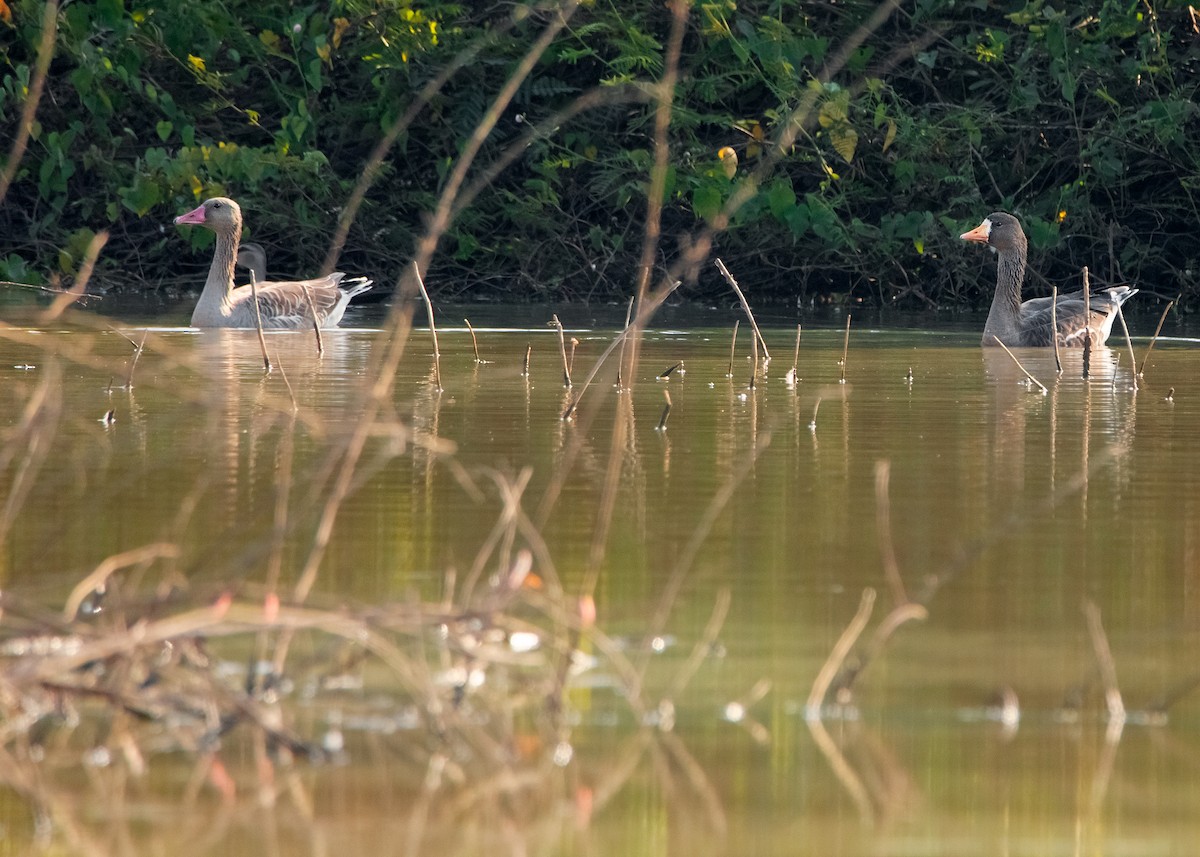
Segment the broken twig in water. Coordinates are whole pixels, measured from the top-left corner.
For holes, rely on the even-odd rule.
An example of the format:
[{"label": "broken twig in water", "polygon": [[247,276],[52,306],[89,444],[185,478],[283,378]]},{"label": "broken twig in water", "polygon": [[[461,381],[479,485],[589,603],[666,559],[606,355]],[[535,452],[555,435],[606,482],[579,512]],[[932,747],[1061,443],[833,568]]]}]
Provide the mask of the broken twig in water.
[{"label": "broken twig in water", "polygon": [[307,283],[301,282],[301,284],[311,316],[316,343],[318,356],[323,356],[324,348],[320,322],[314,302],[312,298],[311,292]]},{"label": "broken twig in water", "polygon": [[672,403],[668,390],[663,390],[665,401],[664,408],[655,431],[661,432],[665,432],[667,420],[672,408]]},{"label": "broken twig in water", "polygon": [[755,336],[752,340],[752,366],[751,373],[748,384],[748,389],[753,391],[756,387],[758,364],[758,348],[759,340]]},{"label": "broken twig in water", "polygon": [[657,376],[657,380],[668,380],[672,374],[679,370],[681,370],[684,365],[683,360],[672,365],[666,369]]},{"label": "broken twig in water", "polygon": [[414,274],[426,308],[432,340],[434,361],[434,380],[436,392],[442,392],[443,388],[441,383],[440,366],[440,352],[436,330],[433,306],[417,264],[414,260],[413,266]]},{"label": "broken twig in water", "polygon": [[1178,299],[1169,302],[1161,315],[1152,338],[1139,368],[1136,364],[1134,368],[1137,375],[1144,377],[1144,372],[1150,355],[1168,314]]},{"label": "broken twig in water", "polygon": [[563,367],[563,386],[569,390],[572,386],[569,363],[566,348],[564,329],[557,315],[553,314],[551,325],[556,329],[559,341]]},{"label": "broken twig in water", "polygon": [[575,337],[571,337],[570,342],[571,347],[570,356],[568,363],[568,371],[573,370],[573,363],[577,347],[581,342]]},{"label": "broken twig in water", "polygon": [[1003,344],[999,339],[995,339],[995,343],[1001,347],[1012,359],[1017,366],[1031,382],[1039,387],[1044,395],[1048,393],[1048,389],[1039,381],[1026,370],[1019,360],[1008,347]]},{"label": "broken twig in water", "polygon": [[737,295],[745,313],[754,331],[757,341],[761,345],[764,359],[770,362],[770,355],[757,324],[754,318],[749,304],[743,292],[720,258],[716,258],[714,263]]},{"label": "broken twig in water", "polygon": [[529,378],[530,370],[531,352],[532,348],[531,344],[527,344],[526,352],[524,358],[523,367],[521,373],[521,377]]}]

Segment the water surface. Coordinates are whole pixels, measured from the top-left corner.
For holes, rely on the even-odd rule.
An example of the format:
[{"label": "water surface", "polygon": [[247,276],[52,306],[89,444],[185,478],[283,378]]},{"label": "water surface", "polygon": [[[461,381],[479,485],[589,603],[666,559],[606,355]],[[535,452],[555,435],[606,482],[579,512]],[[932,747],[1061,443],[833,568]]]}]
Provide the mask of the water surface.
[{"label": "water surface", "polygon": [[[772,359],[752,390],[747,325],[729,376],[732,313],[714,312],[691,324],[660,323],[646,334],[635,379],[620,391],[607,370],[590,387],[571,422],[560,417],[620,322],[562,315],[577,344],[571,391],[564,388],[557,335],[550,327],[472,318],[483,363],[476,363],[467,326],[444,312],[440,333],[442,392],[435,390],[429,332],[414,330],[349,481],[339,489],[336,473],[367,406],[362,395],[394,334],[374,315],[326,335],[321,357],[307,333],[267,336],[275,371],[265,375],[255,334],[155,328],[125,390],[137,327],[8,328],[0,339],[7,516],[0,566],[5,592],[52,611],[105,559],[148,545],[172,544],[179,555],[122,572],[112,580],[129,613],[170,589],[180,611],[227,595],[251,605],[273,588],[288,601],[309,560],[331,497],[344,490],[309,601],[333,612],[457,600],[483,605],[522,546],[531,548],[537,589],[513,621],[562,589],[563,606],[593,593],[597,628],[565,694],[569,731],[549,732],[526,705],[505,726],[505,761],[481,769],[451,735],[433,735],[385,670],[367,665],[349,690],[306,694],[304,680],[283,691],[282,716],[316,741],[335,732],[346,746],[335,762],[294,761],[264,783],[263,752],[244,731],[226,735],[215,755],[153,751],[155,730],[92,706],[53,732],[54,767],[8,760],[0,819],[14,850],[50,840],[94,852],[201,847],[222,853],[327,853],[341,847],[387,853],[1012,854],[1187,854],[1200,837],[1196,644],[1200,387],[1192,341],[1159,341],[1137,391],[1124,347],[1100,350],[1085,381],[1075,353],[1058,376],[1048,352],[1018,355],[1047,392],[1041,393],[1003,351],[979,349],[977,331],[853,328],[843,377],[843,333],[834,319],[804,330],[795,385],[787,384],[795,327],[764,329]],[[860,668],[841,704],[807,705],[814,682],[869,588],[875,608],[846,666]],[[1129,719],[1117,730],[1106,708],[1099,642],[1084,611],[1099,617]],[[493,536],[517,485],[525,522],[509,542]],[[213,657],[228,659],[233,688],[249,654],[242,642],[213,640]],[[427,642],[433,681],[472,664]],[[884,615],[910,600],[928,614],[877,637]],[[308,666],[345,655],[315,642],[299,656]],[[477,677],[499,699],[532,691]],[[144,772],[121,754],[131,741],[144,748]],[[238,788],[223,799],[212,758]],[[449,765],[432,789],[428,753]],[[620,662],[642,672],[635,699]],[[501,714],[479,706],[480,730]]]}]

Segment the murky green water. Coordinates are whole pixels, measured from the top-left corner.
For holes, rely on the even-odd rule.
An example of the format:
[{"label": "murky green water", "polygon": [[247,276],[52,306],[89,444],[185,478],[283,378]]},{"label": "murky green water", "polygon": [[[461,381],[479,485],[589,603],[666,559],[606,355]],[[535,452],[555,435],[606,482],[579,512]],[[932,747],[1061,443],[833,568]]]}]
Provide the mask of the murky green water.
[{"label": "murky green water", "polygon": [[[458,733],[433,733],[383,669],[367,664],[339,691],[307,693],[304,678],[345,652],[306,641],[279,709],[286,724],[315,741],[345,741],[335,760],[273,765],[248,728],[225,735],[214,755],[170,750],[163,724],[129,723],[96,700],[76,704],[36,753],[9,734],[0,834],[9,852],[49,843],[77,852],[488,854],[1193,854],[1200,830],[1200,703],[1194,652],[1200,639],[1200,453],[1194,440],[1200,393],[1192,342],[1158,343],[1140,390],[1134,393],[1128,353],[1102,351],[1085,383],[1075,354],[1057,379],[1049,355],[1021,355],[1049,392],[1031,389],[1006,354],[979,349],[977,332],[853,329],[842,385],[842,332],[831,324],[804,332],[795,387],[786,385],[795,328],[764,330],[773,361],[751,391],[747,325],[728,379],[730,315],[648,332],[632,392],[598,379],[569,423],[559,415],[615,332],[562,314],[569,335],[578,339],[572,392],[565,391],[554,330],[475,322],[482,365],[460,320],[442,313],[442,393],[434,391],[429,334],[417,329],[345,485],[309,602],[334,612],[456,602],[484,614],[517,550],[529,547],[539,588],[518,599],[514,623],[562,586],[567,608],[594,584],[597,632],[584,631],[561,725],[548,730],[535,703],[515,712],[470,703],[472,694],[531,695],[533,686],[496,684],[473,658],[429,648],[430,676],[451,707],[466,700],[481,736],[506,715],[503,747],[453,746]],[[5,533],[0,570],[7,595],[57,611],[78,581],[110,557],[155,544],[179,551],[118,572],[95,624],[155,607],[150,622],[226,597],[253,606],[275,587],[287,605],[310,558],[388,335],[375,327],[329,332],[319,359],[308,335],[268,336],[276,371],[265,376],[254,334],[152,329],[127,391],[128,360],[143,329],[7,328],[0,342]],[[812,685],[870,587],[875,609],[846,664],[860,666],[844,705],[808,706]],[[1122,731],[1111,727],[1085,604],[1098,611],[1129,717]],[[238,688],[249,644],[212,640]],[[881,637],[885,616],[908,598],[928,612]],[[511,486],[520,484],[520,524],[498,528]],[[667,391],[673,405],[664,431],[657,430]],[[666,382],[654,376],[683,360]]]}]

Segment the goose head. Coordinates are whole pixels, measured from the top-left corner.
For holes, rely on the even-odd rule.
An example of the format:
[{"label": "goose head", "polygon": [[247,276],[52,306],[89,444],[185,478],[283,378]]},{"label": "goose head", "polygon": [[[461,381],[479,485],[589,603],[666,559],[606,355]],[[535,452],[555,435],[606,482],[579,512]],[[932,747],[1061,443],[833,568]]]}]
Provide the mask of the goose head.
[{"label": "goose head", "polygon": [[240,235],[242,224],[240,206],[230,198],[219,197],[209,199],[193,210],[174,219],[175,225],[197,225],[207,228],[220,235]]},{"label": "goose head", "polygon": [[986,217],[979,226],[960,235],[961,239],[990,246],[994,250],[1001,253],[1009,251],[1023,252],[1027,247],[1026,238],[1017,218],[1004,212],[994,212]]}]

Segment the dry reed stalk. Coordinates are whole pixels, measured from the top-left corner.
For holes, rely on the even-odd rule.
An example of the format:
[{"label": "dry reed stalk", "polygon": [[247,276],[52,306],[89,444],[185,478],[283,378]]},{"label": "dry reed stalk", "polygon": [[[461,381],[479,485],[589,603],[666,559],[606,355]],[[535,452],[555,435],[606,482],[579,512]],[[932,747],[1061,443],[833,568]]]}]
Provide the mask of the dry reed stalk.
[{"label": "dry reed stalk", "polygon": [[822,400],[821,396],[818,396],[815,401],[811,420],[808,426],[810,430],[815,431],[817,424],[817,417],[820,404]]},{"label": "dry reed stalk", "polygon": [[1086,265],[1082,269],[1084,304],[1085,304],[1083,342],[1082,378],[1086,380],[1090,377],[1090,363],[1093,346],[1090,324],[1090,282],[1088,269]]},{"label": "dry reed stalk", "polygon": [[433,306],[417,264],[413,262],[413,272],[427,312],[433,348],[434,364],[434,381],[435,391],[439,393],[443,391],[440,372],[440,352],[437,335]]},{"label": "dry reed stalk", "polygon": [[1126,716],[1126,712],[1118,685],[1114,660],[1103,628],[1099,607],[1089,599],[1084,602],[1084,610],[1100,674],[1105,690],[1106,705],[1111,723],[1116,722],[1124,723]]},{"label": "dry reed stalk", "polygon": [[1051,335],[1057,375],[1061,376],[1063,369],[1060,357],[1059,346],[1059,341],[1057,323],[1057,285],[1052,285],[1051,318]]},{"label": "dry reed stalk", "polygon": [[[145,344],[149,331],[145,330],[140,343],[134,344],[134,352],[130,362],[125,384],[123,389],[132,390],[134,373],[137,363],[144,350]],[[133,342],[126,337],[127,341]]]},{"label": "dry reed stalk", "polygon": [[556,329],[560,346],[560,351],[563,367],[563,384],[565,388],[570,389],[572,385],[570,370],[570,365],[567,354],[564,329],[557,315],[555,313],[552,317],[552,325]]},{"label": "dry reed stalk", "polygon": [[466,325],[470,334],[472,341],[474,356],[474,360],[476,364],[481,364],[485,362],[480,357],[476,335],[469,319],[464,318],[464,322]]},{"label": "dry reed stalk", "polygon": [[181,552],[178,546],[170,543],[153,543],[108,557],[78,583],[73,588],[66,601],[62,613],[62,621],[69,624],[78,618],[79,609],[87,598],[95,591],[106,584],[111,575],[129,566],[145,566],[159,559],[179,557]]},{"label": "dry reed stalk", "polygon": [[670,376],[677,371],[682,370],[684,366],[684,361],[680,361],[674,364],[673,364],[657,375],[657,380],[669,380]]},{"label": "dry reed stalk", "polygon": [[755,335],[757,341],[761,346],[764,359],[769,362],[771,358],[767,347],[752,313],[749,303],[740,287],[719,257],[714,260],[716,266],[738,297],[744,312],[747,316]]},{"label": "dry reed stalk", "polygon": [[823,722],[822,709],[830,685],[870,619],[875,599],[874,589],[867,588],[863,592],[858,610],[834,646],[828,658],[815,679],[806,704],[805,719],[816,744],[826,759],[835,775],[850,795],[865,823],[872,818],[872,805],[867,788],[830,735]]},{"label": "dry reed stalk", "polygon": [[395,120],[373,149],[341,213],[335,234],[322,267],[322,274],[331,273],[335,268],[351,227],[370,187],[376,179],[390,149],[425,107],[459,70],[470,64],[484,47],[495,42],[504,33],[513,27],[520,18],[515,15],[498,20],[489,32],[464,49],[433,78],[427,82],[402,115]]},{"label": "dry reed stalk", "polygon": [[93,235],[86,250],[74,283],[70,288],[58,294],[40,318],[40,324],[47,324],[59,318],[66,309],[82,297],[95,266],[99,254],[109,239],[109,233],[104,230]]},{"label": "dry reed stalk", "polygon": [[1013,352],[998,339],[996,339],[996,344],[1000,346],[1010,357],[1018,367],[1032,383],[1038,386],[1041,390],[1043,394],[1048,394],[1048,389],[1028,372]]},{"label": "dry reed stalk", "polygon": [[[1138,385],[1136,367],[1136,357],[1126,322],[1124,318],[1121,306],[1117,304],[1117,316],[1121,323],[1122,329],[1128,350],[1131,356],[1131,365],[1134,370],[1132,375],[1133,391],[1136,393],[1139,387]],[[1116,373],[1114,372],[1114,378]]]},{"label": "dry reed stalk", "polygon": [[785,381],[794,386],[798,381],[798,358],[802,332],[802,325],[798,324],[794,350],[793,364],[789,372],[785,376]]},{"label": "dry reed stalk", "polygon": [[573,336],[570,340],[571,349],[568,364],[568,371],[573,370],[573,363],[577,348],[580,344],[580,340]]},{"label": "dry reed stalk", "polygon": [[1154,333],[1142,361],[1140,368],[1135,364],[1135,372],[1140,376],[1144,377],[1144,372],[1150,355],[1168,314],[1178,299],[1169,302],[1161,314]]},{"label": "dry reed stalk", "polygon": [[662,432],[666,431],[666,423],[672,408],[672,402],[668,390],[664,389],[663,392],[665,400],[664,408],[655,431]]},{"label": "dry reed stalk", "polygon": [[752,363],[751,374],[748,383],[748,389],[752,391],[756,388],[758,365],[758,350],[759,338],[756,336],[752,338]]},{"label": "dry reed stalk", "polygon": [[251,271],[250,278],[250,282],[255,313],[256,329],[259,342],[264,363],[264,369],[267,374],[272,373],[272,365],[268,355],[263,327],[256,280],[255,274]]},{"label": "dry reed stalk", "polygon": [[42,376],[41,381],[27,401],[16,424],[5,431],[0,449],[0,472],[6,471],[10,464],[20,456],[13,473],[0,483],[0,490],[8,489],[0,515],[0,547],[4,544],[7,535],[50,450],[58,425],[62,410],[62,374],[56,362],[50,362]]},{"label": "dry reed stalk", "polygon": [[841,364],[839,383],[846,384],[846,367],[848,356],[848,346],[851,323],[851,314],[847,315],[844,337],[843,354]]},{"label": "dry reed stalk", "polygon": [[309,287],[306,282],[301,282],[307,305],[310,311],[310,316],[312,320],[316,343],[318,356],[323,356],[324,351],[322,334],[318,314]]},{"label": "dry reed stalk", "polygon": [[[709,502],[687,542],[680,552],[653,613],[644,629],[647,638],[662,634],[680,592],[704,543],[712,532],[719,517],[731,501],[739,485],[754,469],[760,457],[770,445],[772,438],[771,430],[765,430],[756,440],[755,445],[742,463],[733,470]],[[644,678],[649,659],[649,654],[643,654],[636,664],[639,677]]]},{"label": "dry reed stalk", "polygon": [[34,118],[44,91],[44,86],[56,43],[58,5],[57,0],[48,0],[43,8],[41,27],[41,38],[20,119],[10,149],[4,171],[0,176],[0,203],[2,203],[16,175],[33,130]]},{"label": "dry reed stalk", "polygon": [[520,375],[522,377],[529,378],[530,373],[531,352],[532,348],[531,344],[527,344],[527,348],[524,357],[522,369]]},{"label": "dry reed stalk", "polygon": [[906,604],[909,599],[903,583],[895,553],[890,522],[890,499],[889,494],[890,460],[878,460],[875,466],[875,484],[877,537],[886,577],[891,588],[895,606]]},{"label": "dry reed stalk", "polygon": [[733,367],[736,351],[736,345],[740,320],[735,320],[732,336],[728,369],[726,378],[734,378]]},{"label": "dry reed stalk", "polygon": [[688,12],[688,3],[668,3],[671,14],[671,22],[666,46],[661,80],[652,86],[655,96],[654,162],[651,168],[643,235],[642,251],[638,267],[635,295],[639,304],[646,298],[661,234],[662,201],[665,195],[670,163],[669,131]]},{"label": "dry reed stalk", "polygon": [[[632,318],[632,313],[635,301],[635,297],[631,297],[628,302],[624,328],[620,336],[621,346],[618,362],[615,386],[618,390],[623,388],[623,373],[625,358],[627,338]],[[585,389],[587,385],[585,382]]]}]

